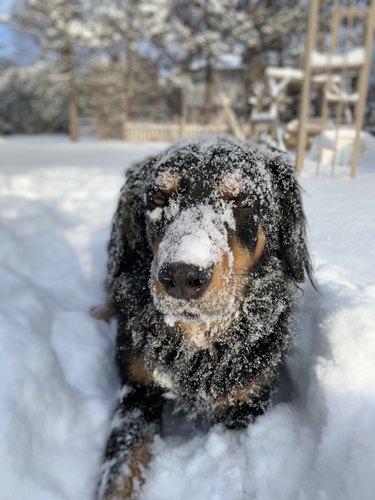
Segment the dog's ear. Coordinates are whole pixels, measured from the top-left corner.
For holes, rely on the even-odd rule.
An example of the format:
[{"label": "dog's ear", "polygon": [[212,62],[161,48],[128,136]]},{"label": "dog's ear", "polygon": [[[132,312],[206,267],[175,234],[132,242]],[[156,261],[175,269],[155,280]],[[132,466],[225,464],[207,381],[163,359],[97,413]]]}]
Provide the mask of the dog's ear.
[{"label": "dog's ear", "polygon": [[271,174],[274,187],[274,192],[280,212],[280,218],[278,230],[278,236],[280,257],[285,267],[286,273],[297,283],[301,283],[305,281],[305,272],[315,288],[315,284],[312,269],[311,259],[309,254],[307,242],[305,216],[303,210],[299,184],[295,176],[295,168],[286,154],[278,151],[270,151],[267,160],[267,165]]},{"label": "dog's ear", "polygon": [[108,255],[106,287],[108,292],[110,303],[111,301],[119,278],[126,272],[131,270],[136,264],[137,256],[143,256],[147,250],[144,207],[142,200],[142,189],[147,175],[156,159],[152,159],[135,165],[126,172],[126,181],[120,192],[119,201],[112,222],[112,226],[110,238],[108,245]]}]

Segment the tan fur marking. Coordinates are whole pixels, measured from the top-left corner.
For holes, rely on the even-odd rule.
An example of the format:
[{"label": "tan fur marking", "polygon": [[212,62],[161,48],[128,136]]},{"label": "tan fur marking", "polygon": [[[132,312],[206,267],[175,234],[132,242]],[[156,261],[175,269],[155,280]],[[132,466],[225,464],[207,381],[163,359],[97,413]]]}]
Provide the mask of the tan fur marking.
[{"label": "tan fur marking", "polygon": [[212,340],[225,334],[232,321],[232,317],[224,320],[215,320],[208,324],[201,322],[179,322],[178,324],[182,330],[185,338],[187,341],[195,345],[199,348],[210,348],[212,345]]},{"label": "tan fur marking", "polygon": [[207,325],[203,323],[197,322],[179,322],[178,324],[182,330],[185,338],[187,341],[195,345],[200,348],[209,348],[210,344],[207,334]]},{"label": "tan fur marking", "polygon": [[178,187],[178,179],[173,173],[169,172],[163,172],[158,178],[156,182],[156,184],[157,188],[164,192],[168,194],[176,191]]},{"label": "tan fur marking", "polygon": [[217,295],[218,292],[222,290],[225,284],[223,279],[228,276],[229,268],[229,257],[227,253],[224,253],[222,257],[218,263],[214,265],[211,283],[207,289],[207,290],[202,298],[205,301],[210,298]]},{"label": "tan fur marking", "polygon": [[156,294],[160,296],[164,295],[166,293],[164,288],[155,276],[154,274],[152,277],[152,282],[155,289]]},{"label": "tan fur marking", "polygon": [[258,226],[257,243],[254,251],[251,251],[241,244],[237,236],[234,236],[230,244],[234,259],[233,266],[234,276],[237,286],[237,294],[238,298],[243,298],[244,286],[245,281],[244,277],[255,265],[263,254],[265,247],[265,235],[262,226]]},{"label": "tan fur marking", "polygon": [[136,444],[133,448],[131,458],[129,464],[129,473],[121,477],[105,496],[103,500],[136,500],[140,489],[144,483],[144,469],[146,469],[151,459],[151,454],[149,448],[149,439]]},{"label": "tan fur marking", "polygon": [[270,382],[270,378],[264,375],[260,375],[243,388],[238,388],[234,389],[231,393],[223,397],[216,403],[215,408],[217,410],[223,410],[240,402],[247,402],[251,399],[249,398],[260,395],[265,385],[268,385]]},{"label": "tan fur marking", "polygon": [[255,262],[257,262],[264,252],[266,240],[265,238],[265,234],[262,226],[259,226],[258,230],[257,239],[257,243],[256,248],[254,254]]},{"label": "tan fur marking", "polygon": [[226,177],[221,181],[219,185],[219,189],[224,198],[229,199],[238,197],[241,192],[242,184],[242,179],[238,177],[239,178],[235,177],[231,176]]},{"label": "tan fur marking", "polygon": [[128,364],[128,368],[129,374],[133,382],[136,382],[144,384],[149,384],[153,382],[153,379],[149,372],[145,369],[144,362],[140,357],[131,358]]}]

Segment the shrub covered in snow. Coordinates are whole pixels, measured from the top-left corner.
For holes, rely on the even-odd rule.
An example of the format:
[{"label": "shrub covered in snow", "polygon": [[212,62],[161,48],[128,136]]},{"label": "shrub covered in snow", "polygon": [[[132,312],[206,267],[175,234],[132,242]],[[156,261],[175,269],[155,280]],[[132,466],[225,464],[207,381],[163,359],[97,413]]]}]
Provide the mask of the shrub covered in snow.
[{"label": "shrub covered in snow", "polygon": [[63,80],[54,78],[51,66],[41,63],[30,67],[10,67],[0,74],[0,119],[9,124],[9,132],[27,134],[53,132],[66,132],[68,127],[67,106],[67,93]]}]

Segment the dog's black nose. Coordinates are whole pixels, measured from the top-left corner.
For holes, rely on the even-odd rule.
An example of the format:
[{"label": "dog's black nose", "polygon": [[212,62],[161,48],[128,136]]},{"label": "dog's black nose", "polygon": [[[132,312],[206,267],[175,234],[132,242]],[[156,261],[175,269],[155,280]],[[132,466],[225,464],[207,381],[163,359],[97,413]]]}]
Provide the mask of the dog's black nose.
[{"label": "dog's black nose", "polygon": [[175,298],[188,300],[199,298],[210,284],[212,277],[212,269],[203,269],[197,266],[183,263],[172,263],[163,266],[159,272],[158,278],[160,283],[164,286],[168,294]]}]

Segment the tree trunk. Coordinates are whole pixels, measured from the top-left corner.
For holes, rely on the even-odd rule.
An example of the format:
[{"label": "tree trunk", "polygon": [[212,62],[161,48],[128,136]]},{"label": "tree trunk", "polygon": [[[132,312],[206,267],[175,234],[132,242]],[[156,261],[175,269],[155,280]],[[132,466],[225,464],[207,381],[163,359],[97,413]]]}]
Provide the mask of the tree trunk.
[{"label": "tree trunk", "polygon": [[265,66],[262,53],[259,47],[253,47],[247,49],[243,57],[243,63],[246,70],[244,80],[245,78],[244,84],[245,88],[246,102],[249,98],[254,95],[254,90],[255,86],[258,82],[263,80]]},{"label": "tree trunk", "polygon": [[127,133],[128,113],[129,102],[127,89],[125,86],[123,93],[123,97],[122,99],[123,103],[122,124],[122,138],[125,142],[127,139]]},{"label": "tree trunk", "polygon": [[131,99],[133,96],[134,88],[134,61],[133,59],[134,55],[132,50],[130,46],[131,40],[125,41],[126,45],[125,52],[125,62],[124,77],[122,97],[123,106],[122,110],[123,114],[122,133],[124,142],[127,140],[127,123],[129,119],[129,111]]},{"label": "tree trunk", "polygon": [[79,126],[78,119],[77,100],[77,96],[74,78],[74,74],[71,72],[69,75],[69,128],[70,138],[72,142],[77,142],[79,138]]},{"label": "tree trunk", "polygon": [[[78,110],[77,103],[77,91],[75,81],[74,54],[74,50],[68,34],[66,34],[65,45],[63,56],[65,69],[68,79],[68,102],[69,124],[69,132],[71,141],[76,142],[79,138]],[[65,0],[64,5],[65,21],[67,28],[72,17],[71,5],[69,0]]]},{"label": "tree trunk", "polygon": [[209,59],[207,59],[205,70],[205,78],[204,101],[204,123],[209,124],[211,120],[211,109],[212,93],[214,80],[213,77],[213,69],[211,63]]}]

